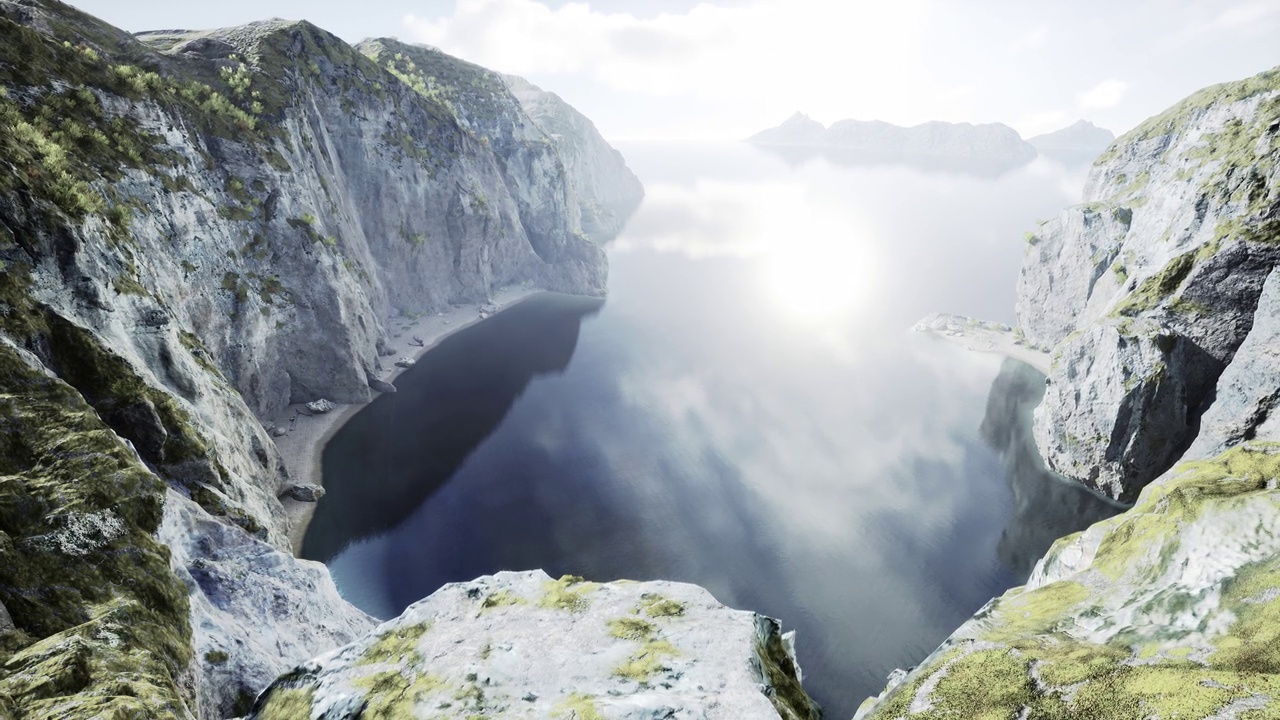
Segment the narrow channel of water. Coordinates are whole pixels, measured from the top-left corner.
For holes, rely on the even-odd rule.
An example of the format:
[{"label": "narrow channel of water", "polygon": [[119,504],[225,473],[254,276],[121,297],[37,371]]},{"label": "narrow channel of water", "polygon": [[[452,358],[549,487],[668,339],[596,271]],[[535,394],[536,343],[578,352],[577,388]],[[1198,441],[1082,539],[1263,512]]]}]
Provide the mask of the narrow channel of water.
[{"label": "narrow channel of water", "polygon": [[539,295],[448,338],[397,381],[398,394],[381,397],[344,426],[324,451],[325,497],[307,534],[302,555],[328,562],[344,595],[375,616],[390,617],[443,584],[505,569],[539,568],[601,580],[661,578],[699,583],[728,605],[773,615],[796,630],[806,686],[833,718],[850,717],[861,699],[880,690],[890,669],[914,665],[989,598],[1020,582],[1051,541],[1115,510],[1043,471],[1025,428],[1044,381],[1024,366],[968,352],[907,331],[916,318],[940,309],[1009,322],[1025,230],[1074,200],[1081,174],[1044,161],[1011,170],[872,165],[775,156],[737,145],[623,148],[648,189],[646,202],[611,248],[610,297],[603,303],[557,295]]}]

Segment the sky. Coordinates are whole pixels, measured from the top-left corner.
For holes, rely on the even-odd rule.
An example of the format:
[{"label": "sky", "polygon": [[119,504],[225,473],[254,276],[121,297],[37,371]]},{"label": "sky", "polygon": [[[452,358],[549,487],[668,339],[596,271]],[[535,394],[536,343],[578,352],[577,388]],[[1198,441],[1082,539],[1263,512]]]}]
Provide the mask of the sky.
[{"label": "sky", "polygon": [[306,19],[350,41],[387,36],[428,44],[495,70],[518,74],[560,95],[592,119],[611,142],[654,139],[738,139],[780,123],[798,110],[825,124],[847,118],[911,125],[927,121],[1004,122],[1028,137],[1086,118],[1119,134],[1205,85],[1246,77],[1280,64],[1280,0],[1076,0],[1069,2],[1014,0],[600,0],[368,0],[358,3],[329,0],[221,0],[215,3],[157,3],[141,0],[73,0],[73,5],[127,30],[221,27],[271,17]]}]

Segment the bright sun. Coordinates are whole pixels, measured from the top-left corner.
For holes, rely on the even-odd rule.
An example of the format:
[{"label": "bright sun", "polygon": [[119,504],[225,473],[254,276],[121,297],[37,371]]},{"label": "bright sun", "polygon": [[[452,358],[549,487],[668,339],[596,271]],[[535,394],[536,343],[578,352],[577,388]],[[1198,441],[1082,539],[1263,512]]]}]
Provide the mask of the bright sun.
[{"label": "bright sun", "polygon": [[824,323],[845,318],[856,311],[867,296],[871,258],[858,238],[849,236],[846,231],[841,234],[825,233],[785,244],[773,243],[759,258],[762,279],[778,307],[802,320],[818,323]]}]

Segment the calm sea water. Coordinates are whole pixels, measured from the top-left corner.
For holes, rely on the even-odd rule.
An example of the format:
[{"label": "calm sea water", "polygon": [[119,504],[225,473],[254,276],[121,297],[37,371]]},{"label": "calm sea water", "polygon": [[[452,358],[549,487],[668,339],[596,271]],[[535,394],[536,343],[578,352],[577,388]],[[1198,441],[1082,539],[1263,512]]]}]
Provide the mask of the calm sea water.
[{"label": "calm sea water", "polygon": [[448,338],[337,434],[324,453],[325,497],[306,536],[303,555],[328,562],[345,597],[377,617],[389,618],[444,584],[506,569],[540,569],[595,579],[668,579],[701,584],[727,605],[779,617],[797,636],[806,686],[832,718],[849,717],[863,698],[879,691],[892,668],[915,665],[984,602],[1020,581],[1052,541],[1115,510],[1045,472],[1026,431],[1044,379],[1025,366],[966,351],[908,331],[921,315],[942,310],[1010,322],[1024,232],[1076,199],[1084,172],[1042,160],[1013,170],[777,155],[744,145],[639,145],[622,149],[647,187],[646,201],[611,248],[608,302],[540,295]]}]

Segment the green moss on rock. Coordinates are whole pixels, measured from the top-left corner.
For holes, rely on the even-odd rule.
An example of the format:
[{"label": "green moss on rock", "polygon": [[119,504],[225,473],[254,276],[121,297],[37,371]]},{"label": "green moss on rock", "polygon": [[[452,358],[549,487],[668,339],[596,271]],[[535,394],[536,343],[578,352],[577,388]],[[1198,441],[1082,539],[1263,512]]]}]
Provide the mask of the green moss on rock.
[{"label": "green moss on rock", "polygon": [[1146,279],[1117,305],[1115,313],[1122,316],[1135,316],[1146,310],[1154,309],[1172,295],[1187,277],[1195,266],[1198,254],[1193,251],[1179,255],[1171,260],[1159,271]]},{"label": "green moss on rock", "polygon": [[597,588],[599,584],[585,581],[579,576],[565,575],[559,579],[545,583],[543,590],[543,595],[538,602],[539,607],[548,609],[573,612],[580,612],[585,610],[591,602],[587,596]]},{"label": "green moss on rock", "polygon": [[612,636],[621,639],[639,641],[643,642],[652,639],[657,631],[654,625],[638,617],[622,617],[609,620],[608,625]]},{"label": "green moss on rock", "polygon": [[650,639],[642,644],[637,650],[630,655],[626,661],[613,669],[614,676],[646,685],[655,676],[670,669],[666,662],[670,659],[679,656],[680,652],[676,647],[666,640]]},{"label": "green moss on rock", "polygon": [[107,717],[169,718],[184,715],[187,699],[176,681],[190,661],[191,643],[186,590],[168,568],[169,551],[152,538],[159,523],[166,484],[139,465],[132,454],[74,389],[31,369],[10,349],[0,346],[0,599],[25,635],[37,641],[10,653],[0,671],[0,695],[14,698],[18,718]]},{"label": "green moss on rock", "polygon": [[[1102,534],[1092,565],[1072,580],[1056,582],[1033,590],[1015,589],[996,601],[980,621],[885,699],[870,717],[953,718],[1018,717],[1079,720],[1127,720],[1131,718],[1206,718],[1239,700],[1280,697],[1280,561],[1270,558],[1240,568],[1218,588],[1222,596],[1213,611],[1231,624],[1203,638],[1200,628],[1178,626],[1120,629],[1102,643],[1078,639],[1083,621],[1107,619],[1107,612],[1098,607],[1111,588],[1148,588],[1169,572],[1186,526],[1218,516],[1247,517],[1252,503],[1274,503],[1280,474],[1280,444],[1248,442],[1209,460],[1183,463],[1164,480],[1146,487],[1134,508],[1091,529]],[[1173,587],[1149,596],[1151,617],[1183,612],[1205,595]],[[1061,539],[1050,552],[1052,556],[1080,540],[1078,535]],[[919,698],[929,709],[910,714],[911,703]],[[1261,717],[1272,716],[1277,708],[1268,706]]]},{"label": "green moss on rock", "polygon": [[822,715],[819,707],[802,688],[799,678],[799,670],[783,643],[779,628],[775,626],[763,642],[759,643],[756,650],[762,671],[770,686],[769,699],[783,720],[818,720]]},{"label": "green moss on rock", "polygon": [[314,690],[309,687],[279,687],[273,686],[260,698],[253,716],[256,720],[308,720],[311,716],[314,700]]},{"label": "green moss on rock", "polygon": [[360,660],[361,664],[388,663],[393,665],[416,664],[421,658],[416,649],[419,639],[428,632],[429,628],[426,624],[413,624],[399,627],[392,631],[382,634],[363,654]]},{"label": "green moss on rock", "polygon": [[655,593],[646,593],[642,598],[641,604],[637,609],[637,613],[642,613],[652,618],[667,617],[676,617],[684,614],[685,606],[681,603]]},{"label": "green moss on rock", "polygon": [[552,720],[605,720],[605,716],[598,709],[593,697],[579,693],[575,693],[556,704],[551,713]]}]

